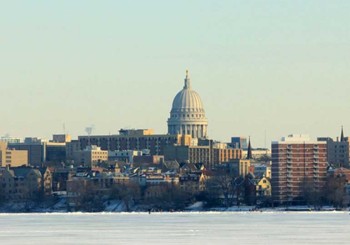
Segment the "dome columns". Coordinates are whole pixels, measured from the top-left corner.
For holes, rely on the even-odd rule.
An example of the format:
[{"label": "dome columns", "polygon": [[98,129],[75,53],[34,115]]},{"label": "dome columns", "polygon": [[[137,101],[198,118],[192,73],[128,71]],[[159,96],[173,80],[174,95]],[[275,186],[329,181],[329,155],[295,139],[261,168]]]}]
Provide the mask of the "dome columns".
[{"label": "dome columns", "polygon": [[205,138],[207,135],[207,126],[205,122],[200,123],[190,123],[172,122],[168,121],[168,133],[171,134],[185,134],[190,135],[194,138]]}]

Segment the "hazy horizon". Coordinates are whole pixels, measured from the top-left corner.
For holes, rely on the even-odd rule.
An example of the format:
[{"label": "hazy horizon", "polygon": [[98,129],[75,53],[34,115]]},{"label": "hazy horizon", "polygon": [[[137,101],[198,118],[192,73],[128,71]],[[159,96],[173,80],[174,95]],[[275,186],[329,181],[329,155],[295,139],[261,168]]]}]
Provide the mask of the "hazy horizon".
[{"label": "hazy horizon", "polygon": [[270,142],[292,133],[303,133],[315,138],[319,136],[339,137],[342,124],[346,135],[350,134],[349,101],[348,97],[350,70],[350,33],[347,25],[350,21],[350,2],[345,0],[275,1],[270,0],[262,1],[241,0],[211,1],[96,1],[81,0],[71,1],[15,1],[1,2],[0,15],[0,48],[1,114],[0,135],[8,134],[14,137],[34,136],[48,138],[53,134],[66,132],[75,137],[86,134],[84,130],[87,126],[95,125],[94,134],[117,134],[120,128],[153,128],[156,134],[167,133],[167,122],[173,99],[182,88],[185,70],[189,69],[193,89],[200,94],[208,120],[208,133],[210,138],[229,142],[232,136],[251,136],[253,147],[270,146]]}]

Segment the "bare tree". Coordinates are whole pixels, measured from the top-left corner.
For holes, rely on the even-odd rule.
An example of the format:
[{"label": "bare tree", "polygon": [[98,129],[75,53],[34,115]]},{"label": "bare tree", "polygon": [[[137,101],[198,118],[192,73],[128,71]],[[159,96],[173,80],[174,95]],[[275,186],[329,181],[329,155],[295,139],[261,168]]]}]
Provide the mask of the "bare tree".
[{"label": "bare tree", "polygon": [[1,183],[0,185],[0,206],[4,201],[5,203],[5,196],[4,189]]},{"label": "bare tree", "polygon": [[328,177],[324,191],[328,202],[338,208],[344,207],[346,199],[346,194],[345,190],[346,178],[343,176],[331,176],[329,177]]},{"label": "bare tree", "polygon": [[127,210],[127,211],[131,211],[131,206],[139,201],[141,197],[141,191],[140,186],[136,183],[132,182],[128,182],[130,183],[116,184],[112,187],[110,198],[120,200],[124,203]]},{"label": "bare tree", "polygon": [[319,208],[322,204],[322,193],[320,189],[318,189],[318,187],[314,182],[312,179],[305,179],[301,184],[302,193],[301,191],[302,196],[302,200],[304,200],[305,204],[314,206],[315,209]]},{"label": "bare tree", "polygon": [[238,176],[233,175],[224,171],[218,171],[215,175],[210,178],[206,183],[206,189],[208,194],[209,194],[208,198],[218,198],[223,200],[223,205],[227,207],[232,206],[236,200],[236,204],[239,205],[239,201],[241,193],[241,187],[243,189],[244,179]]}]

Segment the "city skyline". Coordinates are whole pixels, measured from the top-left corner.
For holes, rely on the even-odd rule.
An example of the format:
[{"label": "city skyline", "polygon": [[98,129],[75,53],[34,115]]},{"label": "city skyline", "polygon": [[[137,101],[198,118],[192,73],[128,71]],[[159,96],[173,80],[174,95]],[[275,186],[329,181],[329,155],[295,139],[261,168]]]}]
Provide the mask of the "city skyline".
[{"label": "city skyline", "polygon": [[201,95],[208,121],[208,137],[229,142],[231,136],[251,136],[253,146],[270,147],[270,142],[292,133],[306,133],[315,138],[319,136],[339,137],[342,124],[347,135],[350,122],[347,92],[350,88],[349,53],[350,35],[345,24],[349,21],[348,11],[350,4],[346,1],[325,1],[264,2],[248,1],[178,1],[174,3],[165,3],[161,1],[135,2],[131,3],[111,1],[100,3],[91,1],[29,2],[25,3],[14,1],[2,4],[0,26],[2,30],[0,50],[2,56],[0,77],[2,94],[0,101],[2,105],[0,135],[10,134],[15,137],[35,136],[49,138],[53,134],[65,131],[74,137],[86,134],[85,127],[95,125],[94,134],[116,134],[120,128],[152,128],[157,133],[166,133],[169,114],[173,97],[182,89],[185,70],[189,69],[193,88]]}]

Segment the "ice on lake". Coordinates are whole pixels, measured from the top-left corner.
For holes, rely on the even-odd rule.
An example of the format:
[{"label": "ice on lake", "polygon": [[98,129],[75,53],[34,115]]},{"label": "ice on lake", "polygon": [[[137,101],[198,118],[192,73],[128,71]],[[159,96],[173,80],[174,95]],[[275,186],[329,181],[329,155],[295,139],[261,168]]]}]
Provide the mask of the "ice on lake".
[{"label": "ice on lake", "polygon": [[40,214],[0,214],[0,240],[2,244],[350,244],[350,216],[348,212],[184,212],[182,213],[64,213]]}]

